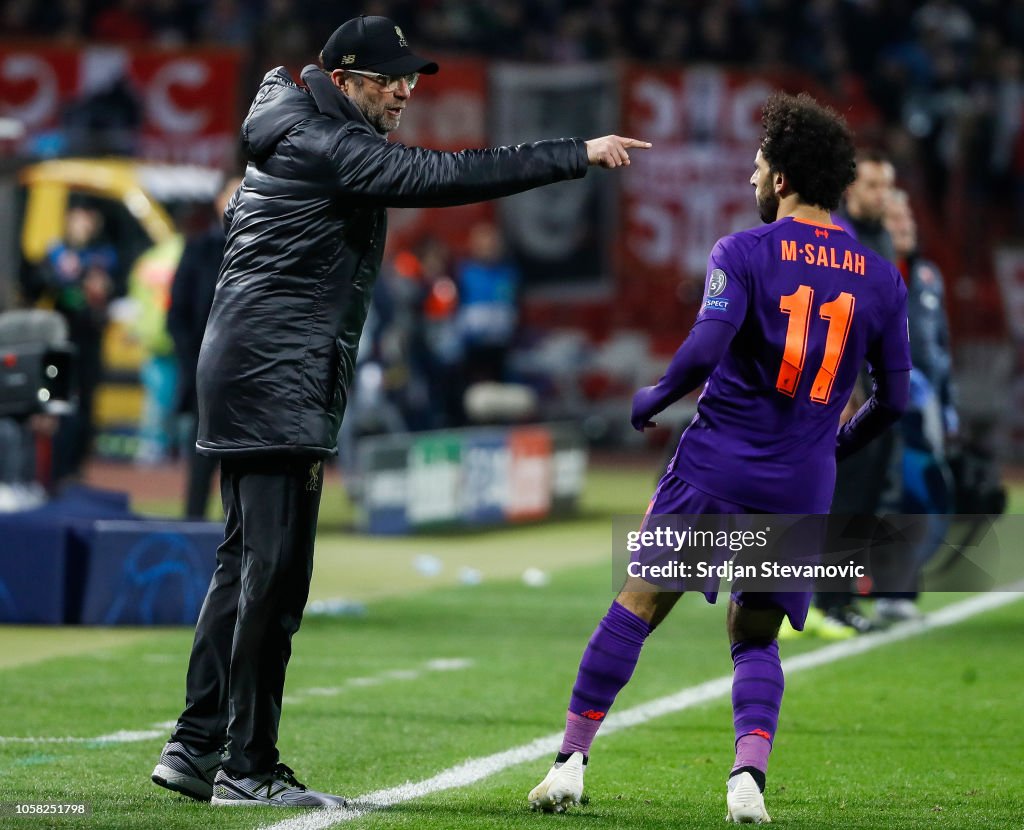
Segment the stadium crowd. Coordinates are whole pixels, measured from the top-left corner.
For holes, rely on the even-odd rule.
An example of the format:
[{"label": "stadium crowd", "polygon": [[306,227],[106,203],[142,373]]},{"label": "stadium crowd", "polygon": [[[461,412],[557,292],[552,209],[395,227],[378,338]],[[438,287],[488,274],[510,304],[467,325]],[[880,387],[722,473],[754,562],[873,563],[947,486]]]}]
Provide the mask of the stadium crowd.
[{"label": "stadium crowd", "polygon": [[[729,0],[712,4],[683,0],[528,0],[446,1],[368,0],[358,11],[397,19],[426,53],[467,53],[497,59],[554,62],[618,59],[655,63],[701,62],[770,68],[791,67],[811,74],[840,99],[866,95],[882,113],[890,152],[897,156],[917,150],[930,200],[942,205],[954,176],[970,171],[970,190],[979,203],[995,206],[982,219],[1003,222],[1008,232],[1021,234],[1024,193],[1024,55],[1024,3],[1019,0],[814,0]],[[2,30],[8,38],[40,37],[101,42],[233,46],[246,50],[253,80],[274,64],[301,67],[318,49],[317,33],[336,24],[337,8],[304,0],[265,0],[261,2],[177,0],[95,2],[73,0],[40,5],[29,0],[6,0],[1,6]]]},{"label": "stadium crowd", "polygon": [[[837,103],[869,100],[880,115],[880,131],[858,137],[863,143],[884,147],[917,205],[924,243],[989,236],[1024,239],[1024,0],[814,0],[733,0],[712,4],[683,0],[596,0],[587,4],[573,0],[426,2],[370,0],[357,10],[397,20],[425,53],[478,55],[491,59],[565,64],[582,61],[625,60],[647,65],[715,64],[775,70],[796,69],[816,79]],[[386,262],[360,358],[368,363],[365,385],[378,387],[389,407],[373,407],[370,414],[393,424],[367,424],[367,429],[446,427],[465,423],[461,393],[471,381],[505,379],[507,351],[515,340],[521,278],[494,228],[480,227],[466,250],[450,251],[440,239],[424,238],[413,249],[397,251]],[[336,24],[337,9],[303,0],[263,0],[259,2],[174,0],[96,2],[69,0],[49,4],[4,0],[0,5],[4,38],[128,45],[235,47],[246,57],[245,88],[251,89],[267,68],[281,63],[296,71],[320,49],[319,34]],[[963,273],[973,274],[988,251],[985,245],[967,246],[963,272],[950,274],[952,296]],[[91,430],[82,428],[68,469],[79,466]],[[113,94],[97,104],[115,107],[131,97]],[[129,262],[111,271],[123,278]],[[96,315],[95,327],[105,323],[105,312]],[[940,251],[926,251],[941,262]]]}]

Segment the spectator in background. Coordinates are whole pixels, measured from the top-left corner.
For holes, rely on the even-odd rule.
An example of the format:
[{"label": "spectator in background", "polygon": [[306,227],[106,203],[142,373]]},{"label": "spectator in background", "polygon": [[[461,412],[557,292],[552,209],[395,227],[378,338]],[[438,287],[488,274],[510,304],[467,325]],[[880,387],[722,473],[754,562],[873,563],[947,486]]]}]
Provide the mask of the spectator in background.
[{"label": "spectator in background", "polygon": [[921,256],[918,246],[917,228],[908,195],[904,190],[894,189],[888,201],[885,216],[885,225],[891,236],[896,254],[896,264],[906,281],[909,293],[908,309],[912,362],[937,405],[934,421],[940,427],[934,434],[936,451],[940,452],[948,441],[955,438],[959,430],[955,391],[952,374],[951,343],[945,301],[944,279],[936,265]]},{"label": "spectator in background", "polygon": [[972,115],[967,134],[967,156],[965,160],[972,172],[967,183],[974,199],[984,207],[965,217],[968,223],[968,238],[984,238],[985,231],[994,227],[1004,233],[1024,230],[1024,53],[1019,49],[1003,49],[999,47],[998,33],[992,33],[986,66],[971,91]]},{"label": "spectator in background", "polygon": [[[462,423],[463,351],[457,316],[458,292],[450,273],[450,250],[441,240],[428,235],[413,249],[400,250],[385,263],[374,289],[372,305],[364,333],[367,347],[360,346],[359,369],[364,360],[376,363],[357,384],[353,395],[361,412],[352,420],[362,423],[361,432],[418,431],[456,426]],[[358,401],[360,394],[369,394],[376,418],[369,418],[362,411],[368,401]],[[379,376],[381,383],[380,393],[367,387],[368,380]],[[398,407],[399,417],[384,412],[388,406]]]},{"label": "spectator in background", "polygon": [[[871,538],[868,526],[874,516],[898,504],[900,483],[899,458],[894,430],[889,430],[860,452],[839,461],[831,512],[844,522],[856,516],[858,538]],[[892,240],[883,223],[886,205],[893,186],[895,172],[892,163],[878,151],[862,150],[857,155],[856,179],[848,188],[839,211],[832,213],[835,222],[872,250],[891,262],[896,260]],[[819,628],[821,635],[839,638],[869,631],[875,626],[858,605],[852,591],[815,594],[815,606],[826,615]],[[844,424],[868,397],[872,380],[862,368],[858,382],[840,421]]]},{"label": "spectator in background", "polygon": [[225,245],[224,211],[232,195],[241,183],[241,177],[231,177],[225,183],[214,203],[215,215],[206,230],[187,241],[171,285],[170,303],[167,314],[167,329],[173,341],[174,353],[178,366],[178,384],[175,409],[187,420],[187,437],[183,442],[188,465],[188,478],[185,505],[185,518],[202,520],[206,516],[212,480],[218,465],[217,458],[196,454],[195,447],[198,419],[198,406],[196,390],[196,371],[202,341],[213,300]]},{"label": "spectator in background", "polygon": [[248,10],[237,0],[215,0],[209,4],[200,21],[200,32],[203,40],[220,45],[244,48],[249,42],[252,36],[253,26]]},{"label": "spectator in background", "polygon": [[139,373],[143,391],[143,405],[138,430],[138,442],[134,456],[137,463],[150,465],[165,462],[176,445],[176,430],[174,422],[174,400],[178,367],[173,351],[173,343],[167,329],[167,312],[174,273],[184,245],[181,235],[176,234],[153,245],[143,252],[132,265],[128,282],[133,311],[132,334],[141,347],[142,357]]},{"label": "spectator in background", "polygon": [[419,258],[422,270],[421,338],[423,345],[423,368],[426,378],[433,428],[449,428],[464,424],[463,397],[465,389],[464,372],[464,350],[458,318],[459,304],[459,291],[450,274],[450,253],[444,243],[437,239],[427,238],[421,246]]},{"label": "spectator in background", "polygon": [[78,402],[77,413],[61,419],[55,446],[54,480],[58,482],[78,475],[91,447],[94,431],[94,400],[102,369],[102,338],[108,323],[109,302],[119,291],[117,252],[102,240],[103,218],[99,211],[87,203],[72,202],[67,210],[64,238],[49,249],[38,271],[38,282],[25,291],[30,299],[43,299],[53,304],[54,309],[63,315],[68,324],[69,340],[77,349],[75,390]]},{"label": "spectator in background", "polygon": [[949,440],[956,436],[959,428],[952,377],[949,329],[945,310],[943,278],[936,265],[919,254],[916,225],[907,193],[895,189],[886,203],[885,224],[893,240],[897,265],[908,287],[908,314],[912,365],[910,406],[901,421],[904,446],[903,469],[902,511],[909,514],[925,514],[930,517],[924,539],[917,547],[908,580],[910,591],[880,596],[875,603],[876,617],[885,622],[919,618],[920,614],[915,604],[921,569],[943,542],[949,525],[945,515],[953,510],[952,479],[946,460],[946,448]]},{"label": "spectator in background", "polygon": [[20,29],[16,21],[8,19],[13,12],[16,16],[18,6],[31,10],[33,27],[38,32],[45,32],[47,36],[58,40],[75,41],[83,37],[88,28],[87,13],[83,0],[57,0],[47,4],[35,3],[30,1],[7,3],[4,12],[1,31],[8,37],[31,34]]},{"label": "spectator in background", "polygon": [[119,0],[111,4],[102,4],[101,9],[94,18],[91,33],[94,38],[103,41],[127,44],[144,42],[151,37],[152,31],[144,11],[142,0]]},{"label": "spectator in background", "polygon": [[521,280],[518,267],[506,256],[504,242],[496,225],[491,222],[482,222],[474,226],[470,235],[468,257],[460,262],[456,269],[456,281],[460,299],[459,324],[465,351],[466,380],[469,384],[488,381],[499,382],[504,380],[507,355],[515,335],[518,318],[517,298]]},{"label": "spectator in background", "polygon": [[191,16],[178,0],[150,0],[148,11],[148,19],[152,32],[152,37],[155,42],[162,47],[171,48],[185,46],[192,38],[192,23]]},{"label": "spectator in background", "polygon": [[895,253],[890,235],[883,224],[887,201],[894,185],[895,167],[884,154],[875,150],[861,150],[857,157],[857,177],[845,194],[844,201],[836,217],[839,225],[851,231],[859,241],[889,261],[895,261]]},{"label": "spectator in background", "polygon": [[255,65],[263,68],[277,64],[282,64],[291,69],[299,70],[308,56],[310,45],[313,40],[308,22],[304,19],[300,5],[294,0],[267,0],[265,7],[256,24],[253,41],[254,52],[256,56],[254,60]]},{"label": "spectator in background", "polygon": [[97,83],[83,90],[81,95],[64,108],[61,114],[61,121],[66,133],[66,151],[73,154],[92,155],[134,155],[143,116],[143,106],[131,79],[107,66],[103,73],[99,73],[92,79]]},{"label": "spectator in background", "polygon": [[0,7],[0,24],[6,37],[12,38],[29,37],[37,31],[39,22],[36,18],[34,3],[30,0],[10,0]]}]

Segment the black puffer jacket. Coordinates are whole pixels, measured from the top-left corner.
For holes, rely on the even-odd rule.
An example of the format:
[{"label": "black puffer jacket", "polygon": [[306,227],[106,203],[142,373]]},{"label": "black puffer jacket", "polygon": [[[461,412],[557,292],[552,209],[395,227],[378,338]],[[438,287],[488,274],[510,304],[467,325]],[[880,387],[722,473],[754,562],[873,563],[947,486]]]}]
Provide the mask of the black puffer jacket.
[{"label": "black puffer jacket", "polygon": [[249,160],[244,180],[225,213],[228,230],[224,259],[198,365],[199,428],[197,450],[212,455],[283,453],[323,456],[333,453],[353,371],[358,343],[382,257],[386,230],[386,207],[447,206],[495,198],[561,180],[582,177],[588,168],[584,141],[568,139],[458,153],[430,151],[387,141],[370,126],[357,108],[314,66],[301,73],[309,92],[296,85],[282,67],[267,74],[242,126],[242,141]]}]

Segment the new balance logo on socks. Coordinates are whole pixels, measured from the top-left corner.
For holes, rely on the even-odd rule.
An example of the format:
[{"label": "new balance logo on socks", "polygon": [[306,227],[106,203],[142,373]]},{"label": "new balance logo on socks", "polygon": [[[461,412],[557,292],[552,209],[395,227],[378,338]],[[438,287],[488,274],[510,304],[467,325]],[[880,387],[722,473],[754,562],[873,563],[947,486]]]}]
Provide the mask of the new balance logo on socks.
[{"label": "new balance logo on socks", "polygon": [[603,720],[607,713],[593,710],[587,710],[583,712],[582,711],[581,716],[589,719],[594,721],[598,721]]}]

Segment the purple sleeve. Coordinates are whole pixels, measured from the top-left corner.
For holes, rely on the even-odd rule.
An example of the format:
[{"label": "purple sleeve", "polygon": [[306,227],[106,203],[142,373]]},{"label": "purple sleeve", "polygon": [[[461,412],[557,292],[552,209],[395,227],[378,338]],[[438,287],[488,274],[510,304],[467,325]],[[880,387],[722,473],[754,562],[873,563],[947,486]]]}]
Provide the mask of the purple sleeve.
[{"label": "purple sleeve", "polygon": [[838,461],[854,453],[880,435],[901,417],[908,404],[911,368],[907,311],[907,289],[899,273],[893,268],[891,273],[896,291],[895,306],[885,322],[880,333],[870,345],[867,355],[874,383],[873,394],[837,434],[836,456]]},{"label": "purple sleeve", "polygon": [[893,276],[896,281],[896,293],[895,306],[877,338],[870,344],[867,354],[867,358],[873,369],[879,372],[896,372],[913,368],[910,355],[909,328],[907,313],[907,290],[901,276],[893,269]]},{"label": "purple sleeve", "polygon": [[654,385],[641,388],[634,394],[631,419],[632,426],[641,432],[649,424],[652,417],[699,386],[706,380],[725,354],[736,332],[731,321],[699,318],[687,338],[674,355],[663,377]]},{"label": "purple sleeve", "polygon": [[653,386],[641,388],[634,395],[631,422],[635,429],[642,431],[653,416],[698,387],[706,380],[724,355],[745,317],[748,303],[746,253],[752,241],[740,233],[719,239],[709,256],[702,306],[690,334],[677,351],[663,377]]},{"label": "purple sleeve", "polygon": [[745,319],[748,303],[747,254],[752,240],[741,233],[721,238],[714,247],[708,261],[704,295],[697,321],[718,320],[728,322],[737,331]]},{"label": "purple sleeve", "polygon": [[907,406],[909,395],[910,369],[873,373],[874,387],[872,395],[840,430],[837,436],[836,451],[836,460],[841,460],[854,453],[880,435],[901,417]]}]

